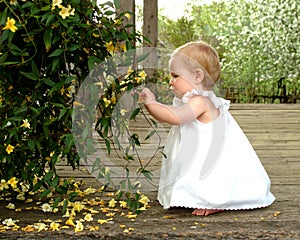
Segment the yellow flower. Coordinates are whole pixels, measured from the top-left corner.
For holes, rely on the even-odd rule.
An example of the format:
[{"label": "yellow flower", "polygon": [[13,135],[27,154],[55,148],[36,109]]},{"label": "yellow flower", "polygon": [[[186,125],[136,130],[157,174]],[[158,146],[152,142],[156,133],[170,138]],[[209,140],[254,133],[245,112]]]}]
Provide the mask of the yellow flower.
[{"label": "yellow flower", "polygon": [[71,5],[68,5],[68,8],[67,8],[69,12],[69,15],[74,16],[75,14],[75,9],[73,8],[72,10]]},{"label": "yellow flower", "polygon": [[58,231],[59,229],[60,224],[55,222],[51,222],[49,229],[50,230],[54,231]]},{"label": "yellow flower", "polygon": [[17,181],[15,177],[14,177],[7,181],[8,185],[9,183],[13,189],[17,187],[18,179]]},{"label": "yellow flower", "polygon": [[83,231],[84,227],[82,223],[78,220],[76,222],[75,230],[74,228],[75,232],[79,232]]},{"label": "yellow flower", "polygon": [[1,179],[0,186],[0,192],[4,189],[8,189],[9,188],[8,184],[9,185],[5,180],[6,179]]},{"label": "yellow flower", "polygon": [[15,25],[16,22],[15,21],[13,18],[7,17],[6,26],[2,29],[5,30],[12,30],[10,31],[14,32],[18,29]]},{"label": "yellow flower", "polygon": [[64,7],[62,7],[60,13],[59,11],[59,15],[63,18],[61,19],[66,19],[66,17],[70,16],[70,14],[68,10],[68,8]]},{"label": "yellow flower", "polygon": [[121,43],[118,43],[118,49],[125,51],[127,50],[126,47],[126,45]]},{"label": "yellow flower", "polygon": [[18,1],[16,0],[11,0],[10,3],[12,5],[16,6],[18,3]]},{"label": "yellow flower", "polygon": [[134,71],[131,69],[131,65],[128,69],[126,76],[124,77],[125,79],[129,77]]},{"label": "yellow flower", "polygon": [[52,208],[48,203],[44,203],[42,206],[42,211],[45,212],[52,212]]},{"label": "yellow flower", "polygon": [[130,212],[125,216],[129,219],[133,219],[137,217],[137,214],[132,214],[134,213]]},{"label": "yellow flower", "polygon": [[68,7],[61,6],[61,11],[59,12],[59,16],[60,14],[62,18],[65,19],[65,18],[70,16],[71,15],[75,15],[75,11],[74,7],[73,10],[69,4]]},{"label": "yellow flower", "polygon": [[75,202],[73,206],[73,210],[79,212],[84,209],[85,206],[78,201],[76,202]]},{"label": "yellow flower", "polygon": [[5,207],[11,210],[14,210],[15,209],[15,205],[12,203],[10,203]]},{"label": "yellow flower", "polygon": [[146,207],[144,206],[137,209],[137,210],[141,211],[145,211],[146,209]]},{"label": "yellow flower", "polygon": [[105,104],[105,107],[108,107],[110,105],[111,101],[104,97],[103,100]]},{"label": "yellow flower", "polygon": [[56,6],[60,8],[62,7],[61,3],[62,5],[62,0],[53,0],[52,3],[52,9],[50,10],[54,10]]},{"label": "yellow flower", "polygon": [[74,224],[73,219],[71,216],[65,223],[67,225],[71,226],[75,226],[75,222]]},{"label": "yellow flower", "polygon": [[89,229],[89,231],[98,231],[99,229],[99,227],[97,226],[90,226]]},{"label": "yellow flower", "polygon": [[32,226],[36,229],[37,229],[38,233],[39,232],[43,230],[47,230],[48,229],[46,224],[44,223],[36,223]]},{"label": "yellow flower", "polygon": [[116,201],[113,199],[112,198],[109,202],[109,207],[114,208],[116,205]]},{"label": "yellow flower", "polygon": [[134,78],[135,80],[138,84],[141,82],[141,77],[136,77]]},{"label": "yellow flower", "polygon": [[107,49],[108,52],[112,52],[116,49],[115,48],[111,40],[109,43],[108,41],[105,45]]},{"label": "yellow flower", "polygon": [[124,16],[128,19],[132,18],[131,17],[130,13],[125,13],[125,15]]},{"label": "yellow flower", "polygon": [[145,70],[141,71],[138,75],[144,80],[146,79],[147,75],[145,71],[143,71]]},{"label": "yellow flower", "polygon": [[26,199],[24,193],[19,193],[21,194],[18,194],[16,198],[19,200],[24,201]]},{"label": "yellow flower", "polygon": [[120,202],[120,207],[125,208],[127,207],[127,202],[125,201],[120,201],[119,204]]},{"label": "yellow flower", "polygon": [[84,220],[89,222],[94,220],[93,219],[93,218],[91,214],[89,213],[85,215]]},{"label": "yellow flower", "polygon": [[15,147],[10,144],[6,147],[6,151],[8,154],[12,153]]},{"label": "yellow flower", "polygon": [[126,109],[121,109],[121,111],[120,111],[122,116],[123,116],[129,111]]},{"label": "yellow flower", "polygon": [[6,220],[2,221],[2,224],[8,226],[9,227],[17,225],[15,224],[16,222],[16,220],[11,219],[13,218],[7,218],[9,219],[4,219]]},{"label": "yellow flower", "polygon": [[144,195],[143,194],[139,200],[139,202],[143,204],[145,206],[147,206],[149,201],[150,201],[147,196]]},{"label": "yellow flower", "polygon": [[88,195],[96,192],[96,189],[91,187],[88,188],[83,191],[84,195]]},{"label": "yellow flower", "polygon": [[120,25],[122,22],[122,20],[121,19],[118,19],[114,20],[114,22],[116,25]]},{"label": "yellow flower", "polygon": [[103,224],[108,222],[108,220],[102,219],[98,219],[98,221],[97,222],[102,225]]},{"label": "yellow flower", "polygon": [[98,38],[100,37],[100,34],[97,34],[93,32],[92,35],[93,37]]},{"label": "yellow flower", "polygon": [[[113,95],[111,98],[111,101],[114,105],[116,102],[116,97]],[[108,166],[107,168],[109,169]]]},{"label": "yellow flower", "polygon": [[29,124],[28,119],[24,119],[26,120],[23,120],[23,124],[19,127],[30,128],[30,122]]},{"label": "yellow flower", "polygon": [[118,226],[122,229],[126,227],[126,225],[124,224],[122,224]]}]

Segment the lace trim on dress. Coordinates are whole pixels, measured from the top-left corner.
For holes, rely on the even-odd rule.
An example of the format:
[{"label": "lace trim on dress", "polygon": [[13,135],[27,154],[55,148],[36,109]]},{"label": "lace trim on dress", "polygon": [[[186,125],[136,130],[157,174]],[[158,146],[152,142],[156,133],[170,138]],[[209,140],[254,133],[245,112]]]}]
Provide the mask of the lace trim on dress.
[{"label": "lace trim on dress", "polygon": [[188,103],[193,96],[198,95],[205,97],[209,97],[210,99],[213,103],[216,108],[223,108],[224,110],[228,110],[230,106],[230,100],[226,100],[222,98],[216,96],[214,92],[212,91],[204,91],[196,89],[192,89],[191,91],[186,92],[183,96],[181,100],[184,103]]}]

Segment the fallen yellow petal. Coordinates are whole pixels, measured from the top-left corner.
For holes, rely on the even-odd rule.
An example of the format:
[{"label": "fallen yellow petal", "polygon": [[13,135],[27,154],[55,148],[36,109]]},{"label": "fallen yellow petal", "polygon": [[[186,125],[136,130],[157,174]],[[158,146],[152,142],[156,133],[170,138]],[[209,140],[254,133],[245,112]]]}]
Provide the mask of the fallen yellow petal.
[{"label": "fallen yellow petal", "polygon": [[281,213],[281,211],[277,211],[273,213],[273,216],[276,217],[280,215]]}]

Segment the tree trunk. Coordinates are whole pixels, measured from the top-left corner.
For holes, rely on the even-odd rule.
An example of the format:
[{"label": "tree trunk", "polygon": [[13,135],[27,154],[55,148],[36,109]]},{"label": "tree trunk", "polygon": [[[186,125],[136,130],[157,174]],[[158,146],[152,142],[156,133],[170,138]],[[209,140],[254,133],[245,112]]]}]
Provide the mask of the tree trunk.
[{"label": "tree trunk", "polygon": [[[129,12],[131,16],[131,18],[126,20],[127,22],[125,23],[130,24],[131,24],[135,26],[135,0],[122,0],[120,1],[121,11],[124,12]],[[131,28],[135,31],[135,27]]]},{"label": "tree trunk", "polygon": [[143,45],[143,46],[152,47],[157,47],[158,37],[158,0],[144,0],[143,15],[143,35],[147,36],[150,39],[151,43],[150,43],[144,40]]},{"label": "tree trunk", "polygon": [[149,53],[147,54],[151,53],[143,62],[143,66],[148,75],[148,79],[152,82],[155,82],[155,73],[157,69],[157,61],[158,59],[157,54],[158,32],[158,0],[144,0],[143,13],[143,35],[147,37],[150,41],[150,42],[144,39],[143,42],[144,52]]}]

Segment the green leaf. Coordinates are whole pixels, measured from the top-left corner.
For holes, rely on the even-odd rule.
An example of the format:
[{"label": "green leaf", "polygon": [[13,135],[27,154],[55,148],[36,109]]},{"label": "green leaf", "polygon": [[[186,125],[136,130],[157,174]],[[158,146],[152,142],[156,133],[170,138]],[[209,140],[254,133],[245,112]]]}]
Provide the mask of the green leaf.
[{"label": "green leaf", "polygon": [[121,0],[114,0],[114,4],[116,9],[120,9],[121,8],[120,1]]},{"label": "green leaf", "polygon": [[22,56],[23,54],[22,55],[22,50],[20,48],[13,44],[10,45],[10,50],[13,55],[18,56]]},{"label": "green leaf", "polygon": [[140,172],[145,176],[146,179],[152,181],[153,174],[149,171],[144,169]]},{"label": "green leaf", "polygon": [[28,147],[32,150],[34,150],[35,146],[35,142],[33,140],[29,139],[28,142]]},{"label": "green leaf", "polygon": [[51,47],[51,42],[52,34],[53,30],[52,29],[48,29],[44,32],[44,36],[43,37],[46,50],[46,52],[49,52]]},{"label": "green leaf", "polygon": [[93,70],[96,65],[96,64],[100,64],[102,61],[98,58],[94,56],[90,56],[92,57],[89,57],[88,62],[88,67],[90,72]]},{"label": "green leaf", "polygon": [[137,62],[140,62],[146,59],[151,53],[146,53],[139,55],[137,58]]},{"label": "green leaf", "polygon": [[67,110],[66,108],[62,108],[59,115],[58,120],[59,120],[66,114]]},{"label": "green leaf", "polygon": [[55,209],[57,207],[61,200],[61,197],[56,197],[53,203],[52,208]]},{"label": "green leaf", "polygon": [[15,108],[14,113],[14,115],[20,115],[20,114],[25,112],[29,109],[28,108],[27,106],[21,106],[23,107]]},{"label": "green leaf", "polygon": [[39,78],[39,76],[38,76],[33,73],[24,72],[20,71],[21,74],[27,78],[33,80],[38,80]]},{"label": "green leaf", "polygon": [[42,6],[41,11],[49,11],[50,9],[50,5],[47,5],[43,7]]},{"label": "green leaf", "polygon": [[21,63],[19,62],[5,62],[0,65],[13,65]]},{"label": "green leaf", "polygon": [[33,187],[33,191],[36,191],[40,189],[42,185],[42,182],[40,181],[36,183]]},{"label": "green leaf", "polygon": [[68,29],[68,25],[66,21],[59,16],[58,20],[60,23],[61,24],[67,29]]},{"label": "green leaf", "polygon": [[68,49],[68,51],[74,51],[80,48],[80,45],[78,44],[75,44],[71,45]]},{"label": "green leaf", "polygon": [[49,171],[46,175],[45,173],[44,180],[47,181],[48,181],[52,179],[53,173],[51,170],[50,173]]},{"label": "green leaf", "polygon": [[110,10],[107,11],[106,10],[104,14],[108,16],[115,14],[115,12]]},{"label": "green leaf", "polygon": [[47,189],[43,191],[40,195],[41,198],[43,198],[47,196],[51,193],[51,189]]},{"label": "green leaf", "polygon": [[59,56],[65,51],[62,49],[57,49],[53,51],[48,57],[54,57]]},{"label": "green leaf", "polygon": [[40,72],[37,66],[33,60],[31,61],[32,67],[32,71],[34,75],[38,78],[39,78]]},{"label": "green leaf", "polygon": [[27,2],[23,4],[22,7],[24,9],[32,6],[33,5],[35,4],[32,2]]},{"label": "green leaf", "polygon": [[12,31],[4,30],[1,34],[1,39],[3,43],[9,36],[10,36],[11,32]]},{"label": "green leaf", "polygon": [[131,139],[133,140],[136,145],[140,146],[139,135],[135,133],[131,135]]},{"label": "green leaf", "polygon": [[52,185],[53,188],[56,188],[58,185],[59,181],[59,177],[56,175],[53,180],[51,185]]},{"label": "green leaf", "polygon": [[152,131],[146,136],[145,140],[147,140],[153,136],[156,132],[154,129],[153,131]]},{"label": "green leaf", "polygon": [[47,78],[46,78],[42,81],[47,85],[53,87],[55,84],[56,83],[51,80]]},{"label": "green leaf", "polygon": [[54,59],[52,63],[52,67],[51,71],[54,72],[58,67],[60,63],[60,59],[61,58],[58,57],[54,58]]},{"label": "green leaf", "polygon": [[6,59],[8,55],[8,52],[5,52],[5,53],[1,55],[0,60],[0,64],[2,64]]},{"label": "green leaf", "polygon": [[140,112],[140,108],[136,108],[133,112],[130,117],[130,120],[134,119],[139,113]]},{"label": "green leaf", "polygon": [[106,148],[107,148],[108,155],[110,155],[111,151],[111,145],[109,140],[105,139]]},{"label": "green leaf", "polygon": [[0,14],[0,25],[5,25],[7,18],[7,13],[8,7],[6,7]]},{"label": "green leaf", "polygon": [[68,206],[68,202],[70,202],[66,199],[65,199],[63,204],[62,213],[63,215],[66,211]]},{"label": "green leaf", "polygon": [[49,26],[50,23],[52,23],[52,21],[55,17],[57,15],[53,14],[50,14],[52,15],[48,15],[50,16],[48,17],[46,22],[46,26]]},{"label": "green leaf", "polygon": [[43,125],[43,129],[45,137],[48,138],[49,136],[49,132],[50,134],[49,128],[47,126]]}]

